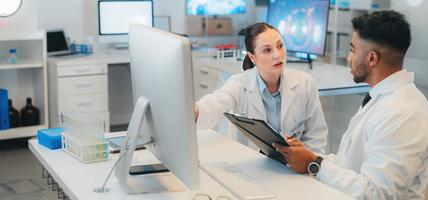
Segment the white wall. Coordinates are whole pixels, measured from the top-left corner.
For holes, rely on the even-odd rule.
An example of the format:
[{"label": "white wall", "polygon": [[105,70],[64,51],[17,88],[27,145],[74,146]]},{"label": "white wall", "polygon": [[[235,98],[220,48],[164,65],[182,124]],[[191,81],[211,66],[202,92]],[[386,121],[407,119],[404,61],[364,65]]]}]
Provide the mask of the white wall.
[{"label": "white wall", "polygon": [[[53,29],[64,28],[66,33],[79,41],[84,39],[84,37],[89,35],[98,36],[97,8],[97,0],[39,0],[39,4],[38,7],[40,12],[39,21],[40,28],[47,29]],[[185,16],[185,0],[154,0],[154,16],[170,16],[171,22],[171,31],[177,33],[194,35],[202,33],[201,24],[201,17],[189,16]],[[257,20],[257,14],[254,8],[254,0],[248,0],[248,12],[244,15],[236,15],[232,16],[232,21],[234,28],[234,33],[236,33],[242,28]],[[30,2],[34,0],[26,0]]]},{"label": "white wall", "polygon": [[184,16],[185,16],[185,0],[154,0],[154,15],[157,16],[164,16],[162,15],[170,16],[171,22],[171,31],[177,33],[186,33],[186,20]]},{"label": "white wall", "polygon": [[[47,29],[53,29],[64,28],[67,34],[73,37],[79,42],[89,35],[96,36],[98,35],[97,6],[97,0],[39,0],[40,2],[38,7],[40,11],[40,28]],[[172,5],[170,0],[154,0],[154,15],[166,15],[171,16],[172,24],[172,31],[180,33],[183,33],[185,28],[184,7],[184,0],[175,0]],[[180,6],[184,9],[179,9]]]},{"label": "white wall", "polygon": [[391,4],[391,8],[401,12],[405,14],[407,18],[411,25],[413,41],[408,53],[408,57],[412,58],[421,59],[428,59],[428,54],[426,50],[428,46],[428,37],[426,37],[428,30],[428,23],[427,19],[428,15],[427,11],[428,9],[428,1],[426,0],[421,3],[418,7],[410,7],[405,0],[392,0]]},{"label": "white wall", "polygon": [[408,20],[411,25],[412,37],[412,43],[408,51],[405,62],[405,67],[410,71],[415,72],[415,81],[419,88],[424,92],[425,96],[428,96],[428,63],[428,50],[427,52],[428,44],[428,37],[426,37],[428,30],[428,21],[426,20],[428,16],[427,9],[428,11],[428,1],[426,0],[421,3],[418,7],[410,7],[405,0],[391,0],[391,8],[395,10],[399,11],[406,15]]},{"label": "white wall", "polygon": [[49,30],[56,29],[64,29],[67,34],[77,38],[81,37],[85,35],[83,23],[84,21],[84,6],[83,2],[88,0],[38,0],[39,2],[38,9],[39,7],[39,27],[43,29]]},{"label": "white wall", "polygon": [[38,1],[36,0],[23,0],[22,4],[18,12],[13,15],[9,17],[4,18],[0,17],[0,31],[8,31],[12,32],[27,31],[33,31],[38,29],[38,9],[33,9],[38,7],[37,6]]}]

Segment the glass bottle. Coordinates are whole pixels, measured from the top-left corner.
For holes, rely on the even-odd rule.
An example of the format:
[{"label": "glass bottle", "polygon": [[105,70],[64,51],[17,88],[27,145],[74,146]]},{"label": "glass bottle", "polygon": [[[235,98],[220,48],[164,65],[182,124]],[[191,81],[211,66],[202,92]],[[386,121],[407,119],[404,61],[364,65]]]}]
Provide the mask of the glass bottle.
[{"label": "glass bottle", "polygon": [[21,126],[26,126],[39,125],[40,123],[40,118],[39,109],[33,106],[31,98],[28,97],[26,100],[26,104],[27,103],[25,107],[21,109]]},{"label": "glass bottle", "polygon": [[10,128],[14,128],[19,126],[19,114],[18,110],[13,107],[12,104],[12,100],[10,99],[8,100],[9,108],[9,118]]},{"label": "glass bottle", "polygon": [[9,50],[9,55],[8,62],[13,64],[17,63],[17,50],[14,48],[10,49]]}]

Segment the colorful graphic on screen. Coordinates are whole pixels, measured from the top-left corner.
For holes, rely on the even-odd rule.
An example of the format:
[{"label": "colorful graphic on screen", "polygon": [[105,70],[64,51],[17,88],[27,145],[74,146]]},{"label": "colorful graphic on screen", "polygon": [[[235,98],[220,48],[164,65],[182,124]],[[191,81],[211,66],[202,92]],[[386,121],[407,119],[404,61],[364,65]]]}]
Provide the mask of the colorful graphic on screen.
[{"label": "colorful graphic on screen", "polygon": [[329,0],[270,0],[268,7],[268,15],[267,22],[277,28],[283,38],[287,51],[309,53],[309,54],[324,55],[325,49],[326,32],[328,20],[329,4],[330,4]]},{"label": "colorful graphic on screen", "polygon": [[186,14],[189,15],[224,15],[237,14],[241,14],[245,13],[246,9],[246,0],[186,0]]}]

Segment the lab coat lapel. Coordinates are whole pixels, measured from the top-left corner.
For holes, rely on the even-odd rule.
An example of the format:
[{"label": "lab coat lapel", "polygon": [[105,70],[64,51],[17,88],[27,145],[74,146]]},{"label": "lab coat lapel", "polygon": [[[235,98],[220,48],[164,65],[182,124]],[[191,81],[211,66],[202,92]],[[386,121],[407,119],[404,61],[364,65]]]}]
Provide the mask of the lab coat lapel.
[{"label": "lab coat lapel", "polygon": [[284,122],[286,114],[288,113],[288,111],[296,96],[296,94],[293,90],[293,88],[298,85],[296,84],[298,83],[295,77],[294,76],[286,75],[290,73],[286,73],[287,69],[283,72],[281,79],[281,122]]},{"label": "lab coat lapel", "polygon": [[[246,77],[245,86],[247,90],[249,96],[249,100],[251,103],[255,113],[251,113],[256,117],[261,119],[266,120],[266,115],[261,96],[260,92],[258,88],[257,77],[258,73],[256,69],[256,67],[255,67],[248,72],[250,73],[246,73]],[[251,114],[250,113],[246,113],[249,114]]]}]

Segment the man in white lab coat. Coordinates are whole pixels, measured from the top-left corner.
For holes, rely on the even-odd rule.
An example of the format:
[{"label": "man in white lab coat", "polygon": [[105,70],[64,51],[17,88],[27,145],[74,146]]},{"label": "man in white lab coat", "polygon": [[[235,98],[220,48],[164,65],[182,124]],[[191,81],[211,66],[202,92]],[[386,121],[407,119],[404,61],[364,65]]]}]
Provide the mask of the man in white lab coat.
[{"label": "man in white lab coat", "polygon": [[319,181],[338,189],[358,199],[423,199],[428,179],[428,104],[426,99],[413,83],[413,75],[402,68],[403,61],[411,40],[410,26],[403,15],[394,11],[380,11],[354,18],[352,22],[354,30],[348,59],[355,82],[367,82],[371,88],[362,105],[350,122],[347,130],[342,137],[339,149],[336,155],[331,154],[327,156],[320,154],[316,155],[296,139],[288,139],[289,147],[274,144],[278,151],[282,153],[292,169],[301,173],[308,173],[316,177]]}]

